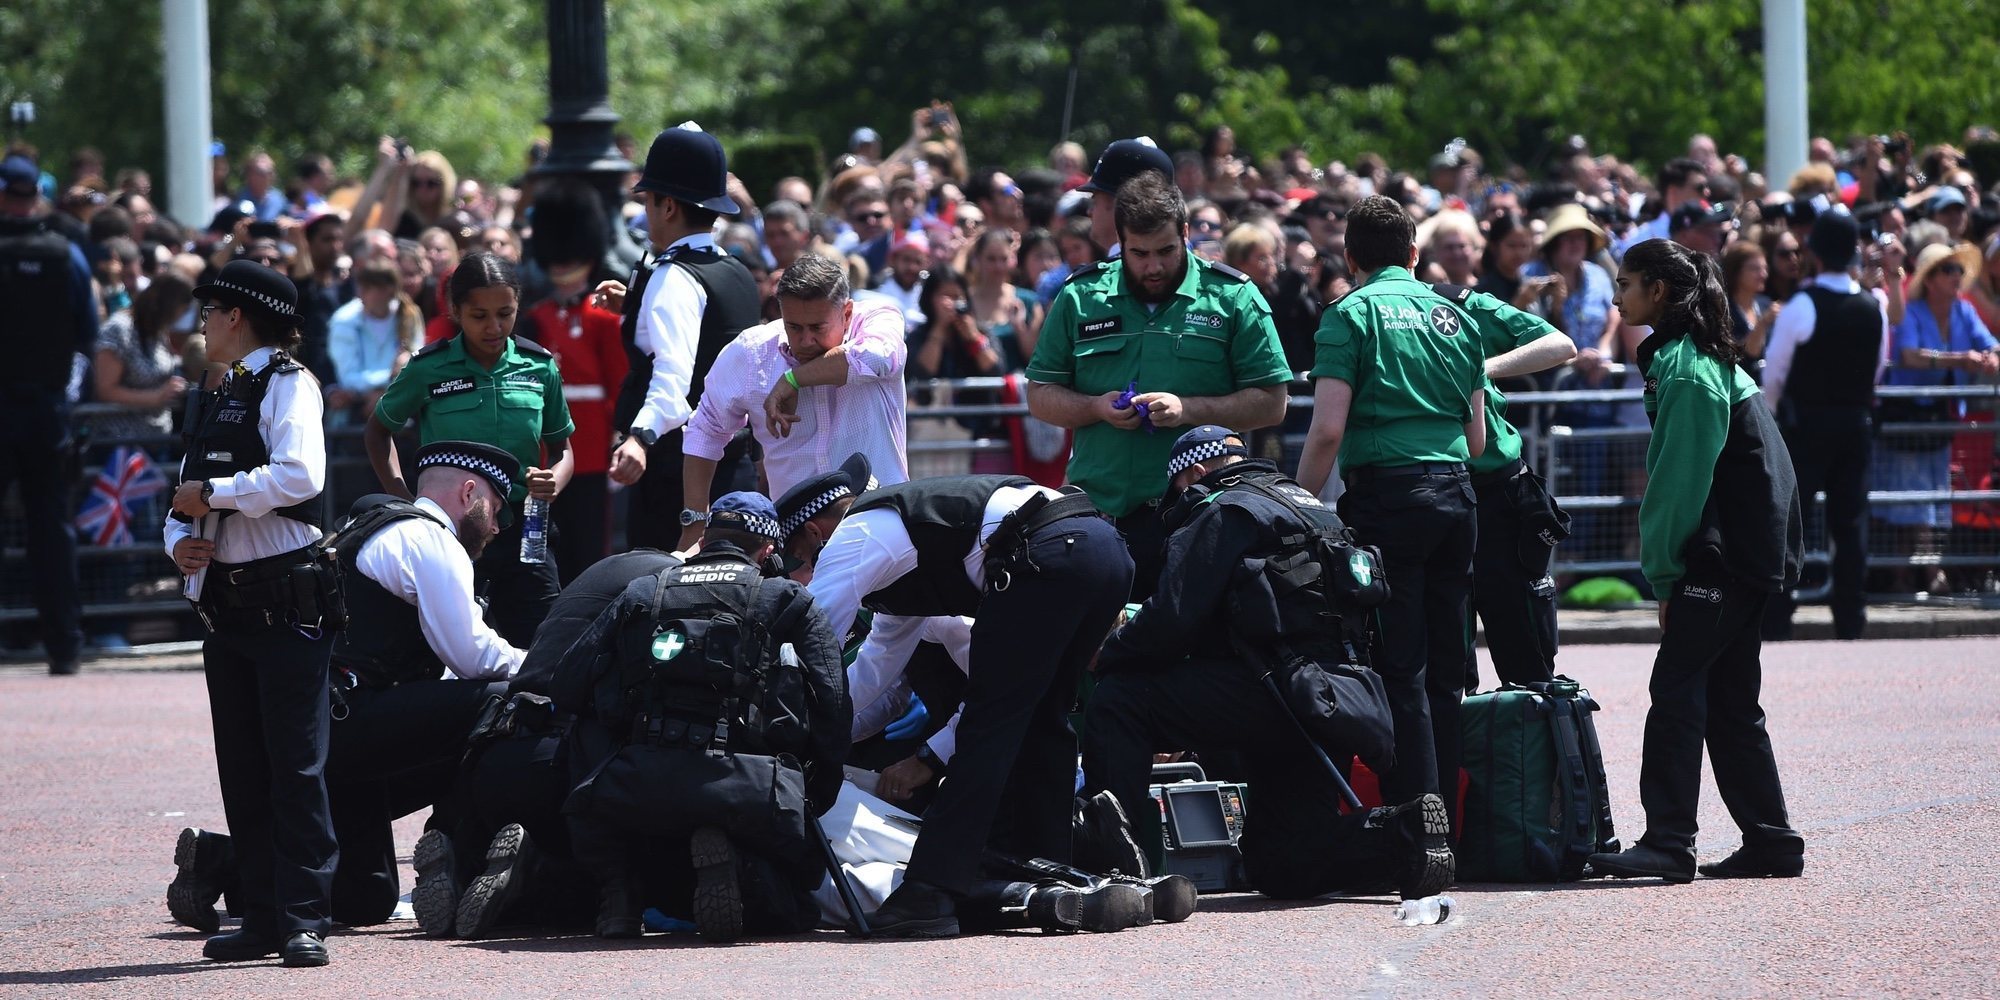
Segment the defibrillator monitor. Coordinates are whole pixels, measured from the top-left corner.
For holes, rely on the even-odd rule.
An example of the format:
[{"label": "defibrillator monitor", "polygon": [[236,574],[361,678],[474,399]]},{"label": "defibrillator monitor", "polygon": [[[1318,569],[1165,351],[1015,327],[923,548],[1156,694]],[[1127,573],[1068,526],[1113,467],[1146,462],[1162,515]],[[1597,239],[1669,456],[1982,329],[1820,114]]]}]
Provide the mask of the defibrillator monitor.
[{"label": "defibrillator monitor", "polygon": [[1232,843],[1220,794],[1214,784],[1198,784],[1184,788],[1165,785],[1161,789],[1174,842],[1180,848],[1228,846]]}]

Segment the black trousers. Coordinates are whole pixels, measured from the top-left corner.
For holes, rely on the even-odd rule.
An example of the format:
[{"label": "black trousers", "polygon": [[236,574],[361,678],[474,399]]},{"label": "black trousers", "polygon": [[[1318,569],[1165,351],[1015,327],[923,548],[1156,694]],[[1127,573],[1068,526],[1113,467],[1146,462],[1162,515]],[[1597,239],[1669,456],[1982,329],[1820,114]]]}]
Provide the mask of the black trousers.
[{"label": "black trousers", "polygon": [[78,659],[82,643],[77,547],[72,490],[77,472],[72,457],[67,403],[62,392],[24,384],[0,385],[0,498],[4,498],[10,484],[19,484],[23,511],[22,540],[28,556],[41,641],[51,664],[69,663]]},{"label": "black trousers", "polygon": [[[1547,489],[1540,479],[1522,465],[1490,476],[1473,476],[1471,481],[1477,496],[1477,538],[1474,559],[1471,605],[1485,628],[1485,642],[1500,682],[1515,684],[1549,680],[1553,675],[1558,639],[1556,588],[1550,570],[1554,548],[1537,535],[1524,530],[1522,516],[1525,491]],[[1478,689],[1477,657],[1468,646],[1465,687],[1470,691]]]},{"label": "black trousers", "polygon": [[1168,533],[1161,518],[1159,503],[1149,503],[1117,519],[1115,524],[1124,541],[1134,567],[1133,579],[1128,603],[1142,603],[1157,591],[1160,576],[1163,571]]},{"label": "black trousers", "polygon": [[[309,639],[288,626],[255,624],[225,612],[203,646],[205,676],[210,700],[218,773],[226,818],[233,842],[244,930],[276,938],[307,930],[323,935],[328,931],[333,877],[339,855],[323,774],[329,747],[328,667],[332,637]],[[215,586],[221,576],[212,567],[207,585]]]},{"label": "black trousers", "polygon": [[[1868,491],[1874,437],[1870,411],[1864,407],[1797,407],[1783,428],[1783,437],[1792,458],[1800,498],[1810,514],[1815,493],[1826,492],[1824,515],[1827,536],[1833,548],[1831,608],[1837,639],[1860,639],[1866,628],[1866,603],[1863,588],[1867,565]],[[1789,640],[1796,603],[1788,592],[1775,595],[1769,603],[1762,630],[1766,639]]]},{"label": "black trousers", "polygon": [[1384,477],[1352,476],[1338,506],[1340,515],[1363,542],[1382,549],[1391,597],[1378,611],[1373,665],[1385,684],[1396,732],[1396,762],[1381,779],[1385,802],[1399,802],[1443,788],[1455,791],[1445,799],[1455,815],[1460,736],[1458,711],[1468,646],[1468,604],[1477,534],[1474,493],[1465,473]]},{"label": "black trousers", "polygon": [[550,546],[559,570],[560,585],[566,586],[585,570],[609,554],[610,504],[607,473],[575,475],[552,506],[551,514],[555,527]]},{"label": "black trousers", "polygon": [[1647,831],[1640,841],[1671,852],[1693,854],[1704,740],[1720,796],[1743,834],[1744,845],[1768,854],[1797,855],[1803,851],[1803,839],[1789,824],[1779,776],[1759,697],[1761,686],[1761,620],[1770,595],[1765,590],[1724,575],[1692,573],[1677,584],[1667,612],[1666,628],[1650,682],[1651,706],[1646,719],[1640,783],[1641,801],[1647,815]]},{"label": "black trousers", "polygon": [[1082,749],[1087,793],[1109,789],[1131,817],[1153,809],[1148,790],[1154,753],[1180,750],[1240,753],[1254,798],[1239,845],[1251,884],[1261,893],[1279,898],[1307,898],[1338,890],[1371,892],[1392,886],[1394,833],[1364,827],[1366,813],[1343,815],[1338,787],[1282,707],[1246,665],[1232,661],[1187,660],[1157,669],[1123,671],[1101,676],[1086,711]]},{"label": "black trousers", "polygon": [[1113,525],[1097,517],[1074,517],[1045,526],[1028,539],[1028,556],[1035,569],[1016,567],[1005,581],[989,579],[972,632],[968,676],[951,769],[927,811],[907,872],[909,877],[962,895],[978,877],[987,843],[1008,854],[1069,862],[1077,738],[1068,721],[1080,675],[1105,638],[1132,587],[1132,563]]},{"label": "black trousers", "polygon": [[[357,689],[346,692],[347,714],[333,723],[325,773],[333,827],[341,852],[332,880],[332,916],[350,927],[377,924],[389,920],[401,895],[392,822],[427,806],[435,807],[428,826],[452,831],[457,824],[453,792],[470,731],[489,695],[504,695],[505,683],[453,680],[408,682],[382,689]],[[484,842],[467,849],[483,850]]]},{"label": "black trousers", "polygon": [[[676,430],[659,438],[648,451],[646,471],[634,486],[626,517],[626,549],[648,547],[666,551],[676,550],[682,530],[678,517],[685,507],[682,431]],[[711,501],[733,491],[758,491],[758,479],[752,455],[755,440],[747,432],[738,434],[726,447],[714,475],[710,492]]]},{"label": "black trousers", "polygon": [[535,631],[546,617],[561,588],[554,526],[546,559],[538,564],[521,562],[519,558],[522,532],[521,513],[517,506],[512,524],[500,530],[475,563],[474,590],[486,599],[486,621],[512,646],[525,650],[531,645]]}]

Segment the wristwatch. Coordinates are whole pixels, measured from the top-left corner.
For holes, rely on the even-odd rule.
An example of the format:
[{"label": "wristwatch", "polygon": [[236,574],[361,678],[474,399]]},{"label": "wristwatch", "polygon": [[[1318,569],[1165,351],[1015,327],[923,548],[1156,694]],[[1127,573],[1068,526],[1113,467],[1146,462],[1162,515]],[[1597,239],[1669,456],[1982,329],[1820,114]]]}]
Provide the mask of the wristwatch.
[{"label": "wristwatch", "polygon": [[709,520],[708,512],[689,509],[683,509],[679,516],[679,521],[682,527],[690,527],[696,524],[704,524]]},{"label": "wristwatch", "polygon": [[948,769],[948,765],[938,757],[928,743],[920,745],[913,755],[916,759],[922,762],[934,772],[934,776],[941,777],[945,775]]},{"label": "wristwatch", "polygon": [[204,480],[200,492],[200,498],[204,504],[212,505],[211,500],[214,490],[214,485],[212,480]]},{"label": "wristwatch", "polygon": [[643,446],[649,449],[655,444],[659,435],[653,430],[634,427],[628,431],[628,437],[637,439]]}]

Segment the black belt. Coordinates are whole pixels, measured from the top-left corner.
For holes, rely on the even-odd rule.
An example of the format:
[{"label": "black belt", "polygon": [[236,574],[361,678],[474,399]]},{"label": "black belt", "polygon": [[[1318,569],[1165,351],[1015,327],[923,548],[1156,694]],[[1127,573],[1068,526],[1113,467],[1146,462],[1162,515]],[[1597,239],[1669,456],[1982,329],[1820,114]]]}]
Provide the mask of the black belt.
[{"label": "black belt", "polygon": [[1459,462],[1424,462],[1412,464],[1393,466],[1367,466],[1344,471],[1343,478],[1350,485],[1381,479],[1424,476],[1454,476],[1467,474],[1467,465]]},{"label": "black belt", "polygon": [[1103,517],[1087,495],[1079,492],[1060,495],[1035,509],[1023,521],[1020,530],[1022,536],[1027,537],[1050,525],[1066,519],[1085,516]]},{"label": "black belt", "polygon": [[291,576],[293,568],[306,561],[307,549],[303,548],[241,564],[213,563],[208,570],[202,602],[213,610],[234,611],[283,611],[294,607],[295,600]]},{"label": "black belt", "polygon": [[1471,473],[1470,478],[1475,485],[1494,485],[1508,481],[1526,472],[1526,466],[1523,459],[1517,458],[1503,466],[1493,471]]}]

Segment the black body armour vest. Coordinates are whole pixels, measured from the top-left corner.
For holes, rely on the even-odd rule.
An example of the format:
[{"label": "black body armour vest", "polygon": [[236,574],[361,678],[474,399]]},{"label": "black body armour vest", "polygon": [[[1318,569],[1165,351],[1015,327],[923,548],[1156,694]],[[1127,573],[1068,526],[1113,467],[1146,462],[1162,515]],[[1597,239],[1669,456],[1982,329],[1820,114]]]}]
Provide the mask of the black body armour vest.
[{"label": "black body armour vest", "polygon": [[[305,368],[283,351],[276,351],[261,372],[229,378],[225,387],[191,395],[183,439],[186,451],[181,470],[181,481],[227,478],[269,464],[269,449],[259,430],[260,408],[273,377],[292,377]],[[322,524],[318,496],[278,509],[274,513],[318,528]],[[224,518],[236,512],[218,510]]]},{"label": "black body armour vest", "polygon": [[976,545],[986,506],[994,493],[1003,488],[1034,486],[1032,479],[1008,475],[978,475],[923,480],[883,487],[867,492],[850,508],[850,515],[870,510],[891,509],[901,517],[918,554],[918,568],[864,598],[863,605],[876,613],[915,617],[975,615],[982,595],[972,586],[963,562]]},{"label": "black body armour vest", "polygon": [[6,305],[0,316],[0,340],[8,353],[7,373],[0,375],[0,382],[33,385],[58,392],[67,386],[71,373],[71,358],[77,347],[70,241],[51,227],[48,217],[28,220],[0,220],[0,302]]},{"label": "black body armour vest", "polygon": [[1812,339],[1798,345],[1785,386],[1785,399],[1801,405],[1868,407],[1874,400],[1874,384],[1884,334],[1883,319],[1877,299],[1865,292],[1846,294],[1815,286],[1804,290],[1817,311]]},{"label": "black body armour vest", "polygon": [[642,265],[635,270],[621,324],[621,337],[628,360],[628,370],[617,397],[614,428],[622,432],[631,426],[644,401],[653,371],[653,359],[636,346],[636,329],[647,285],[669,267],[684,267],[707,292],[688,393],[690,411],[699,402],[706,375],[721,350],[743,330],[762,322],[761,304],[756,280],[742,263],[722,252],[682,248],[665,255],[650,269]]},{"label": "black body armour vest", "polygon": [[350,621],[358,625],[339,632],[332,655],[332,663],[353,673],[364,687],[383,688],[406,682],[441,678],[445,666],[422,633],[417,607],[360,572],[355,563],[364,545],[383,529],[400,520],[430,517],[414,503],[386,494],[370,494],[359,499],[326,543],[337,552],[342,571],[342,589]]}]

